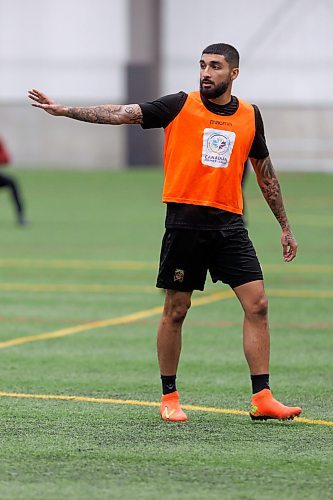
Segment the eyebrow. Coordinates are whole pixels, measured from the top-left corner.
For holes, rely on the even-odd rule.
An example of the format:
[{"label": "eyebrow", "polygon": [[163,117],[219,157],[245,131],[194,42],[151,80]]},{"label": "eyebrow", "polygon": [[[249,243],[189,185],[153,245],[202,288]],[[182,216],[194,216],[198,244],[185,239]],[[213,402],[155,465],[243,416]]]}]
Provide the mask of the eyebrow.
[{"label": "eyebrow", "polygon": [[220,61],[213,61],[215,60],[210,61],[207,63],[202,59],[198,62],[206,64],[214,64],[221,65],[224,64]]}]

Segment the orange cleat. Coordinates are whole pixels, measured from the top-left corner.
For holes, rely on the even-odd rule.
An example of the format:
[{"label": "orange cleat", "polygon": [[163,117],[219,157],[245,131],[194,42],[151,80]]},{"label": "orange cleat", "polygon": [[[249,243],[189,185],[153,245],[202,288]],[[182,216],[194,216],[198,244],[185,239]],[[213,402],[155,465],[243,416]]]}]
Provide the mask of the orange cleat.
[{"label": "orange cleat", "polygon": [[183,422],[188,420],[188,418],[181,408],[180,404],[178,391],[176,391],[162,396],[160,410],[161,418],[165,421]]},{"label": "orange cleat", "polygon": [[253,395],[251,402],[250,416],[252,420],[263,420],[272,419],[287,420],[291,420],[300,415],[303,410],[299,407],[290,407],[286,406],[274,399],[270,389],[264,389],[259,392]]}]

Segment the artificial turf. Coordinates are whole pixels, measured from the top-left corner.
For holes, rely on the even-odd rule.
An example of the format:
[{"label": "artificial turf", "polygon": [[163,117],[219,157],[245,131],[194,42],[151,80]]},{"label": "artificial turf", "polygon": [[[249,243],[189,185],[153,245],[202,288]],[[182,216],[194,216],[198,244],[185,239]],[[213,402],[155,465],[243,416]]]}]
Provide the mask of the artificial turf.
[{"label": "artificial turf", "polygon": [[[163,304],[163,293],[154,289],[160,243],[163,232],[164,209],[160,201],[162,174],[159,169],[115,172],[16,171],[27,205],[28,227],[17,227],[6,193],[0,193],[0,229],[2,237],[0,252],[0,319],[1,393],[80,396],[87,397],[87,401],[38,399],[0,395],[1,440],[0,497],[14,499],[107,499],[111,498],[226,499],[305,499],[330,498],[333,494],[333,427],[332,367],[333,331],[332,198],[333,176],[328,174],[280,174],[286,207],[300,246],[297,259],[288,265],[282,262],[279,228],[261,196],[252,175],[246,187],[247,215],[250,234],[263,266],[270,305],[271,341],[271,379],[273,392],[283,402],[302,406],[305,421],[253,423],[248,416],[188,410],[189,421],[184,424],[163,423],[155,407],[92,401],[88,398],[159,402],[160,386],[155,350],[155,334],[159,317],[158,313],[134,322],[90,329],[80,333],[52,339],[31,341],[7,347],[2,342],[56,331],[95,321],[122,317]],[[221,409],[248,410],[250,382],[242,350],[242,311],[235,297],[193,307],[186,320],[178,386],[184,404]],[[213,285],[208,279],[206,292],[195,297],[208,296],[228,287]]]}]

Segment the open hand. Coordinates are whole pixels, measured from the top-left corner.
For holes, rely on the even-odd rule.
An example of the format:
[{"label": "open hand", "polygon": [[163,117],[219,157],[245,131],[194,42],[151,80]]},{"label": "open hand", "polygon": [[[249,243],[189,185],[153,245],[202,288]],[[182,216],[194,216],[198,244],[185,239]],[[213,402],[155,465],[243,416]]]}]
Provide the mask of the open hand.
[{"label": "open hand", "polygon": [[51,114],[56,116],[60,116],[64,114],[65,107],[59,105],[53,100],[43,93],[35,89],[33,89],[28,91],[28,96],[31,100],[35,101],[32,106],[40,108]]}]

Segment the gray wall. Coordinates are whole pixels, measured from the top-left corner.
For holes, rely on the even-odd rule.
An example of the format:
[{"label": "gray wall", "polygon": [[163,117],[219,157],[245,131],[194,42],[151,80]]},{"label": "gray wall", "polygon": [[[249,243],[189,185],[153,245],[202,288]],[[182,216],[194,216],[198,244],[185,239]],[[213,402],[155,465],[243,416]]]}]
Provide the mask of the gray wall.
[{"label": "gray wall", "polygon": [[[181,90],[189,91],[198,88],[198,61],[202,48],[213,42],[224,41],[235,45],[241,53],[241,72],[234,88],[234,94],[259,105],[264,118],[268,145],[276,166],[281,169],[333,170],[332,136],[333,132],[333,29],[333,0],[317,0],[315,4],[310,0],[236,0],[230,1],[214,0],[204,4],[201,0],[162,0],[161,64],[162,68],[160,95]],[[130,63],[129,0],[0,0],[0,133],[6,139],[15,162],[22,166],[56,165],[84,168],[122,168],[128,156],[124,127],[115,127],[85,124],[61,118],[55,118],[30,107],[25,96],[28,88],[40,88],[64,104],[123,103],[126,99],[126,68]]]},{"label": "gray wall", "polygon": [[96,125],[70,120],[66,118],[56,118],[22,104],[9,103],[1,105],[0,110],[1,136],[5,139],[14,164],[22,168],[41,167],[51,168],[55,167],[87,169],[94,168],[110,168],[114,169],[123,168],[124,164],[125,136],[123,127]]},{"label": "gray wall", "polygon": [[55,118],[31,107],[26,96],[28,89],[34,87],[42,90],[61,103],[77,105],[92,105],[102,103],[125,103],[126,93],[125,69],[129,47],[127,26],[128,10],[128,0],[22,0],[0,0],[0,133],[8,143],[14,162],[20,166],[53,166],[87,168],[120,168],[124,166],[125,150],[125,139],[122,127],[100,126],[71,121],[64,118]]},{"label": "gray wall", "polygon": [[333,104],[326,107],[320,106],[315,107],[302,105],[276,106],[262,106],[262,111],[265,119],[267,143],[272,157],[277,168],[281,170],[314,171],[333,171]]}]

